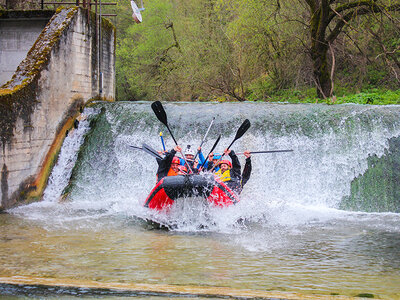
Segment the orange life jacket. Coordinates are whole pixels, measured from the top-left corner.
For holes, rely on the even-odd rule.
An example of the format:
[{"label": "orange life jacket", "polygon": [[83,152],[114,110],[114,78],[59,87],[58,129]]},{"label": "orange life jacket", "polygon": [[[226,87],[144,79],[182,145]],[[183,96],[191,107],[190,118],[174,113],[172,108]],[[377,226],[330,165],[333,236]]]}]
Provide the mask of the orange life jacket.
[{"label": "orange life jacket", "polygon": [[174,176],[178,175],[177,171],[176,173],[171,167],[168,172],[167,176]]}]

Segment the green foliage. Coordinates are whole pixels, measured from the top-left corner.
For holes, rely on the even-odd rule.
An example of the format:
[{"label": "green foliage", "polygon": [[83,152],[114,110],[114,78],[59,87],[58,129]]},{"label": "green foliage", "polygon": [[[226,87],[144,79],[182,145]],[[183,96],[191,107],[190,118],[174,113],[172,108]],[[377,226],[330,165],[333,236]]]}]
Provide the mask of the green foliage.
[{"label": "green foliage", "polygon": [[[118,100],[152,100],[156,99],[180,101],[222,101],[239,100],[264,101],[317,102],[313,70],[309,49],[311,44],[309,29],[310,15],[303,1],[292,0],[275,2],[265,0],[145,0],[146,10],[142,12],[143,23],[135,24],[131,16],[132,12],[128,1],[117,0],[117,96]],[[364,96],[345,96],[351,94],[367,93],[374,88],[398,90],[399,82],[394,75],[400,72],[395,62],[399,60],[399,29],[387,13],[387,18],[379,18],[375,14],[354,19],[345,34],[340,35],[332,46],[335,56],[334,86],[337,99],[326,99],[325,103],[366,102]],[[374,103],[395,101],[386,95],[372,96]],[[328,54],[329,69],[333,58]]]},{"label": "green foliage", "polygon": [[160,57],[162,50],[168,47],[171,42],[170,37],[166,34],[162,34],[164,30],[164,23],[167,19],[172,7],[169,1],[149,1],[146,9],[150,12],[145,14],[147,26],[143,26],[134,22],[131,16],[131,8],[120,1],[119,14],[128,15],[130,16],[123,19],[123,23],[117,26],[120,30],[117,40],[117,49],[116,53],[117,57],[116,67],[117,71],[118,93],[118,98],[126,100],[139,100],[146,97],[153,98],[157,89],[158,79],[165,66]]},{"label": "green foliage", "polygon": [[383,105],[400,104],[400,89],[395,91],[387,90],[371,89],[361,93],[339,97],[335,104],[349,103],[366,104]]}]

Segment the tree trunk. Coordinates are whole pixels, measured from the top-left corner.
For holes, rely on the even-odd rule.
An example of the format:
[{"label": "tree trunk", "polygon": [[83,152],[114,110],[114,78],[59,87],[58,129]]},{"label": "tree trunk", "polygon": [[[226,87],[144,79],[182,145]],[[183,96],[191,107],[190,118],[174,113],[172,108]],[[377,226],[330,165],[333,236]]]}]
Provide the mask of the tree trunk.
[{"label": "tree trunk", "polygon": [[313,62],[313,71],[317,92],[318,98],[325,98],[329,96],[331,92],[331,81],[327,56],[329,47],[326,37],[326,33],[329,23],[329,0],[306,0],[309,6],[311,15],[310,24],[311,52],[311,58]]},{"label": "tree trunk", "polygon": [[326,98],[330,96],[331,92],[331,81],[330,74],[328,66],[328,56],[327,58],[328,50],[328,45],[324,44],[320,41],[315,43],[311,50],[311,56],[313,63],[313,72],[317,90],[317,94],[319,98]]}]

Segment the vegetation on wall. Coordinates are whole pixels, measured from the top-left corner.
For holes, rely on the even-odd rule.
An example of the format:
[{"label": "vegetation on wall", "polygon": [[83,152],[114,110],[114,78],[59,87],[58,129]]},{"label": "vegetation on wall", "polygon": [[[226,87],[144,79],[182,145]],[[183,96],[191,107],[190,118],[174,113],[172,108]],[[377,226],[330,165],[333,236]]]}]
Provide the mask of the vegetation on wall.
[{"label": "vegetation on wall", "polygon": [[128,1],[117,0],[117,99],[122,100],[151,100],[156,99],[181,101],[236,100],[255,100],[270,101],[284,94],[311,94],[310,98],[329,98],[328,102],[337,104],[339,96],[368,91],[372,89],[398,90],[400,85],[400,3],[391,0],[363,1],[343,0],[339,1],[315,0],[148,0],[144,1],[143,22],[136,25],[131,16],[132,12]]}]

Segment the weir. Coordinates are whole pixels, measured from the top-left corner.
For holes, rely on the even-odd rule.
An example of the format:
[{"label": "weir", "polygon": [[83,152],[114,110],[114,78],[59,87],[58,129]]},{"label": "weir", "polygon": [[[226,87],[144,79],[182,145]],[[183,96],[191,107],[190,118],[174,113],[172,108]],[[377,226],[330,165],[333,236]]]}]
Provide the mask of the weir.
[{"label": "weir", "polygon": [[[250,118],[252,126],[243,138],[236,142],[233,148],[239,153],[247,149],[255,151],[260,150],[293,149],[291,153],[261,154],[253,155],[253,174],[243,193],[244,198],[250,197],[252,202],[269,200],[301,205],[321,205],[331,208],[343,208],[349,210],[399,212],[400,207],[397,195],[398,161],[399,157],[396,148],[400,134],[400,106],[387,107],[350,105],[340,106],[310,105],[281,105],[254,103],[241,104],[167,104],[170,126],[174,128],[174,134],[184,148],[188,144],[197,147],[212,118],[217,117],[203,149],[207,154],[219,134],[223,136],[216,151],[220,152],[230,143],[238,127],[245,118]],[[115,201],[114,193],[118,191],[118,200],[135,198],[139,202],[144,200],[155,183],[154,178],[157,166],[154,158],[143,152],[131,149],[128,145],[140,146],[143,142],[161,151],[159,132],[164,131],[168,149],[172,148],[174,143],[162,124],[156,120],[149,103],[118,103],[114,104],[97,104],[105,110],[97,117],[95,125],[87,137],[72,174],[72,179],[66,193],[72,201],[104,201]],[[367,175],[375,169],[373,179]],[[356,205],[349,201],[357,197]],[[375,192],[368,194],[373,187]],[[368,180],[366,184],[358,183]],[[245,158],[241,157],[242,165]]]}]

